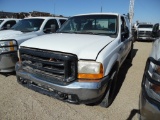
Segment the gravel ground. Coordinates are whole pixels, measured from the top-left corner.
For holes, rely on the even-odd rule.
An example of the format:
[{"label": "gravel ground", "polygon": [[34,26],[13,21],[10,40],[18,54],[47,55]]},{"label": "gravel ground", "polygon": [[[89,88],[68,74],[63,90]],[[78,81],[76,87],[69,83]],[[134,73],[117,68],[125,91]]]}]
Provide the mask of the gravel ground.
[{"label": "gravel ground", "polygon": [[139,100],[139,95],[141,87],[141,82],[146,60],[151,50],[152,42],[134,42],[134,57],[132,61],[126,61],[123,65],[120,70],[118,79],[119,83],[117,90],[117,94],[112,104],[109,108],[103,108],[97,105],[97,106],[76,105],[63,102],[39,93],[33,91],[29,89],[25,88],[18,84],[16,80],[15,73],[7,74],[0,74],[0,120],[138,120],[139,112],[138,108]]}]

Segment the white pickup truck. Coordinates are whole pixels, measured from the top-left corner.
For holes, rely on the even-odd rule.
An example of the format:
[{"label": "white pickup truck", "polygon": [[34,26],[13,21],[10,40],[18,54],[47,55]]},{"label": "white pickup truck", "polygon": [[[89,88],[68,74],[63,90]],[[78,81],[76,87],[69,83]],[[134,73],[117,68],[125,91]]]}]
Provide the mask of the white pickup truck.
[{"label": "white pickup truck", "polygon": [[10,72],[15,71],[15,65],[18,59],[17,54],[18,46],[23,42],[31,38],[35,37],[49,33],[55,32],[57,29],[61,27],[61,23],[62,25],[67,19],[68,18],[54,17],[32,17],[30,18],[26,18],[22,20],[21,20],[16,24],[9,30],[6,30],[0,31],[0,72]]},{"label": "white pickup truck", "polygon": [[5,30],[9,29],[18,22],[19,22],[20,19],[10,18],[0,18],[0,30]]},{"label": "white pickup truck", "polygon": [[152,37],[155,38],[155,41],[153,42],[151,52],[146,61],[146,65],[144,71],[141,87],[141,90],[139,100],[140,119],[141,120],[159,120],[160,116],[160,80],[160,38],[159,23],[158,23],[154,25],[152,32]]},{"label": "white pickup truck", "polygon": [[149,40],[154,40],[151,35],[153,27],[153,24],[141,23],[137,26],[137,32],[136,30],[137,34],[137,39],[136,37],[137,41],[138,41],[142,40],[140,41],[144,40],[142,41],[146,40],[144,41]]},{"label": "white pickup truck", "polygon": [[16,73],[18,82],[24,86],[44,94],[55,97],[55,98],[72,103],[77,103],[90,104],[100,102],[101,106],[108,107],[112,103],[117,83],[117,75],[120,67],[126,58],[132,58],[133,41],[132,36],[130,24],[127,17],[125,15],[121,15],[117,13],[92,13],[88,14],[85,14],[74,16],[68,19],[63,25],[56,33],[48,35],[37,37],[25,42],[20,45],[19,54],[19,61],[16,65]]}]

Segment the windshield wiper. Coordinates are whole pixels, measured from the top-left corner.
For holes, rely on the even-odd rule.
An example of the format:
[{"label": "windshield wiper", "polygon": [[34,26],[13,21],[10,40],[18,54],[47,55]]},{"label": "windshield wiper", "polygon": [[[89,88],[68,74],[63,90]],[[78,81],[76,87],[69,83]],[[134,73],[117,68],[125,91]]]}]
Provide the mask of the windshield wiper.
[{"label": "windshield wiper", "polygon": [[55,33],[72,33],[70,32],[65,32],[58,31],[58,32]]},{"label": "windshield wiper", "polygon": [[66,32],[62,32],[59,31],[55,33],[64,33],[77,34],[84,34],[97,35],[106,35],[106,33],[100,33],[88,32],[78,31]]},{"label": "windshield wiper", "polygon": [[68,33],[73,34],[77,34],[77,32],[62,32],[59,31],[55,33]]},{"label": "windshield wiper", "polygon": [[76,31],[72,33],[79,34],[94,34],[96,33],[90,32],[84,32],[80,31]]},{"label": "windshield wiper", "polygon": [[19,30],[22,32],[32,32],[32,30]]},{"label": "windshield wiper", "polygon": [[106,33],[101,33],[89,32],[77,32],[77,34],[85,34],[98,35],[106,35]]}]

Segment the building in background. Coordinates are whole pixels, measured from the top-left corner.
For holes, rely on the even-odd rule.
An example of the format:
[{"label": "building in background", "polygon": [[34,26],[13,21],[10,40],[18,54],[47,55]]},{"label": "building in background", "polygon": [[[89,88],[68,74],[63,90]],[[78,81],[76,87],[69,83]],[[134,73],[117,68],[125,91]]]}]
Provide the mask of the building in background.
[{"label": "building in background", "polygon": [[43,16],[50,16],[63,17],[63,15],[55,15],[50,13],[37,11],[27,12],[17,12],[19,13],[12,12],[8,12],[0,11],[0,18],[17,18],[22,19],[26,17],[30,17]]}]

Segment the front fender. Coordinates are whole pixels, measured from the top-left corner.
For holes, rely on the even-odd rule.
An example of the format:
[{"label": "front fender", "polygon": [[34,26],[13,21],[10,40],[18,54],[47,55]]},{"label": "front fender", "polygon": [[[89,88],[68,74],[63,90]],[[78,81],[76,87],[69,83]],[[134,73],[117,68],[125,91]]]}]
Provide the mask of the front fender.
[{"label": "front fender", "polygon": [[15,38],[18,43],[18,46],[23,42],[32,38],[39,36],[36,32],[31,32],[33,33],[26,33],[20,36],[18,36]]},{"label": "front fender", "polygon": [[[119,55],[117,53],[115,54],[111,57],[110,58],[110,59],[105,60],[110,62],[107,62],[103,63],[104,67],[104,76],[108,75],[115,64],[117,61],[119,64]],[[118,65],[118,67],[119,67],[119,66]]]},{"label": "front fender", "polygon": [[120,56],[118,52],[117,51],[116,49],[113,53],[112,51],[110,55],[109,53],[107,57],[104,52],[103,54],[102,54],[98,57],[97,62],[101,62],[103,65],[104,72],[104,76],[107,76],[108,75],[115,64],[117,61],[118,63],[118,68],[119,66]]}]

